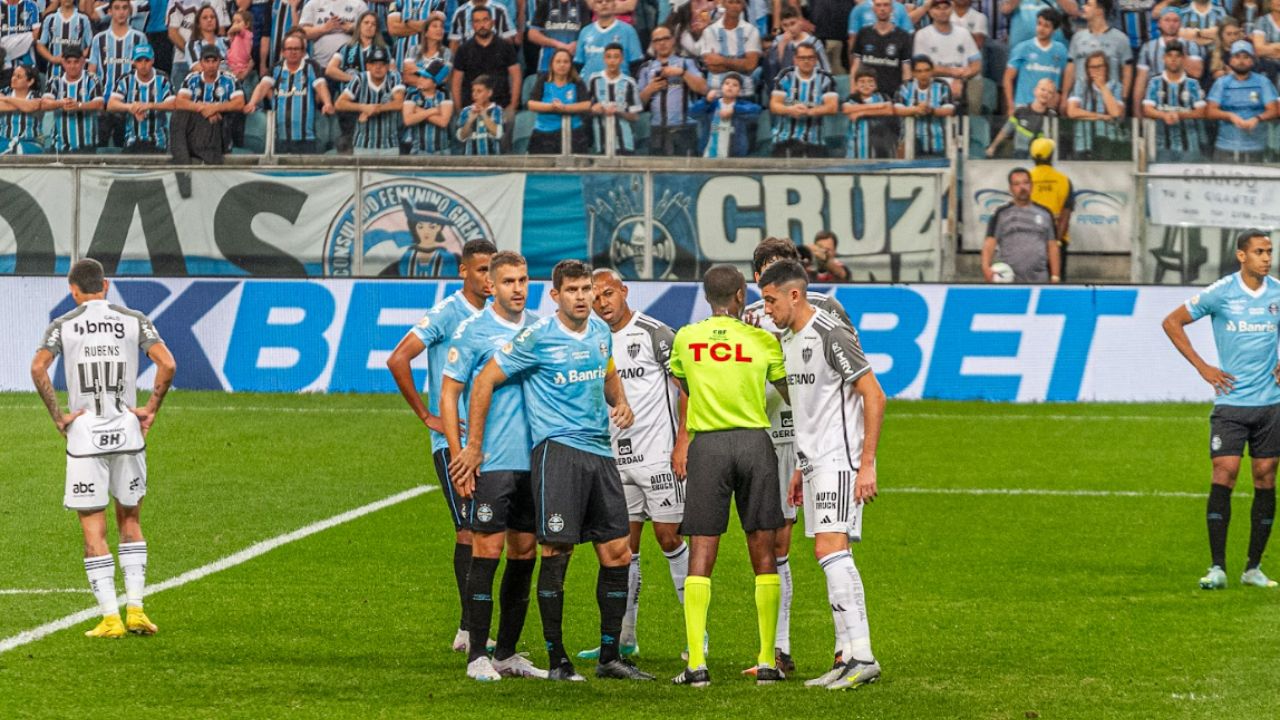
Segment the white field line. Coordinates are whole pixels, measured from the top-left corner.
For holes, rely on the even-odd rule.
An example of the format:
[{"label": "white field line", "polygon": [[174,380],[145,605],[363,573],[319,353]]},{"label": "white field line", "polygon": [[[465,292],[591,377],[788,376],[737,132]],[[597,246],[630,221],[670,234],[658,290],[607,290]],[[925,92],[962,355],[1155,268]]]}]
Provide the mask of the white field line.
[{"label": "white field line", "polygon": [[24,589],[16,588],[14,589],[0,589],[0,596],[11,595],[36,595],[59,594],[89,594],[90,590],[86,588],[41,589]]},{"label": "white field line", "polygon": [[[1031,421],[1040,420],[1063,421],[1109,421],[1154,422],[1170,421],[1179,422],[1207,422],[1208,414],[1193,416],[1130,415],[1041,414],[1029,413],[1012,414],[1000,413],[977,414],[969,413],[938,413],[896,412],[889,411],[886,416],[890,419],[914,419],[968,421],[976,419],[1000,421]],[[186,406],[170,404],[165,406],[164,413],[175,412],[247,412],[299,414],[400,414],[410,417],[410,410],[397,408],[351,407],[336,408],[324,407],[227,406]],[[0,410],[44,410],[43,406],[35,405],[0,404]]]},{"label": "white field line", "polygon": [[[212,574],[237,566],[285,545],[435,490],[436,486],[421,485],[410,489],[255,544],[223,558],[146,588],[147,595],[183,586]],[[100,610],[95,606],[69,615],[10,637],[0,640],[0,654],[37,641],[53,633],[79,624],[97,617]],[[120,596],[116,602],[123,604],[126,597]]]},{"label": "white field line", "polygon": [[1189,498],[1202,499],[1208,496],[1204,492],[1110,490],[1070,489],[1005,488],[931,488],[906,486],[908,487],[886,487],[881,490],[881,494],[962,495],[987,496],[1039,496],[1062,497],[1087,497],[1162,498]]}]

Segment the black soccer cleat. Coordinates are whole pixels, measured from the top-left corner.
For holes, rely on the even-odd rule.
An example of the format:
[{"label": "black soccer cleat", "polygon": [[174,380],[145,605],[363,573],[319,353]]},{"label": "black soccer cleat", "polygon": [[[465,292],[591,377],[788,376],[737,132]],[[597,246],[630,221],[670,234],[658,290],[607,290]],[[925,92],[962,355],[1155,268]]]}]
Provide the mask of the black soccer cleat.
[{"label": "black soccer cleat", "polygon": [[796,670],[796,666],[792,658],[788,653],[785,653],[778,649],[775,656],[776,667],[785,674],[793,674]]},{"label": "black soccer cleat", "polygon": [[756,677],[756,685],[770,685],[785,680],[785,674],[779,668],[762,666],[757,668]]},{"label": "black soccer cleat", "polygon": [[550,669],[547,675],[547,679],[553,681],[585,682],[585,678],[577,672],[571,662],[565,660],[559,665]]},{"label": "black soccer cleat", "polygon": [[708,669],[706,667],[702,667],[695,670],[686,667],[681,673],[672,679],[672,683],[676,685],[686,685],[697,688],[703,688],[709,686],[711,681]]},{"label": "black soccer cleat", "polygon": [[638,669],[634,664],[627,660],[619,658],[606,663],[601,663],[597,665],[595,673],[597,678],[645,681],[653,681],[655,677]]}]

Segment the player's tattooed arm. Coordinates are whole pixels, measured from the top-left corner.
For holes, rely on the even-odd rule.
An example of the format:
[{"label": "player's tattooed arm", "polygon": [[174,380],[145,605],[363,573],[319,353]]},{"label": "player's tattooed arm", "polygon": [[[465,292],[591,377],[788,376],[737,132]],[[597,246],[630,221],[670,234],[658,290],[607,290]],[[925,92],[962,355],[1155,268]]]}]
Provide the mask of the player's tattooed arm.
[{"label": "player's tattooed arm", "polygon": [[68,414],[63,413],[49,375],[48,370],[55,358],[53,354],[43,349],[38,351],[32,363],[31,374],[35,387],[56,427],[63,436],[67,436],[67,429],[76,418],[83,414],[83,410]]}]

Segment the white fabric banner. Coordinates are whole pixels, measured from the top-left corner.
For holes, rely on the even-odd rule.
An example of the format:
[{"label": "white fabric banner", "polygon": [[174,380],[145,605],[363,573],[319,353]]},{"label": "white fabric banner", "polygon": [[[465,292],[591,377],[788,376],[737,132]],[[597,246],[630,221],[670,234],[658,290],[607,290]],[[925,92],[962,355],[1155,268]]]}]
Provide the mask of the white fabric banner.
[{"label": "white fabric banner", "polygon": [[1152,164],[1148,169],[1147,190],[1147,212],[1152,225],[1245,229],[1250,228],[1273,229],[1280,225],[1280,169],[1256,166],[1241,166],[1212,164]]},{"label": "white fabric banner", "polygon": [[[71,209],[73,186],[73,172],[68,169],[42,168],[11,168],[0,171],[0,274],[65,272],[68,268],[55,266],[56,257],[66,258],[72,256],[73,226]],[[59,208],[54,212],[47,212],[44,208]]]}]

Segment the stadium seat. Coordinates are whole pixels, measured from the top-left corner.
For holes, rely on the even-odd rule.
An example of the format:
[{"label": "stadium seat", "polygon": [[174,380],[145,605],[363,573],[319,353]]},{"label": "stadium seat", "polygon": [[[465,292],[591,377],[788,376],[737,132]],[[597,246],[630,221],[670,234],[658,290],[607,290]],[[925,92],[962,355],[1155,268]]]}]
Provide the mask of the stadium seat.
[{"label": "stadium seat", "polygon": [[756,120],[755,148],[752,154],[756,156],[766,157],[770,156],[772,149],[772,126],[771,115],[767,109],[762,111]]},{"label": "stadium seat", "polygon": [[526,107],[531,96],[536,76],[532,75],[522,81],[521,94],[521,100],[520,107],[522,108]]},{"label": "stadium seat", "polygon": [[512,152],[519,155],[527,154],[529,140],[534,128],[536,114],[530,111],[519,111],[515,116],[512,140]]},{"label": "stadium seat", "polygon": [[839,100],[842,104],[849,95],[850,91],[851,80],[848,74],[833,75]]}]

